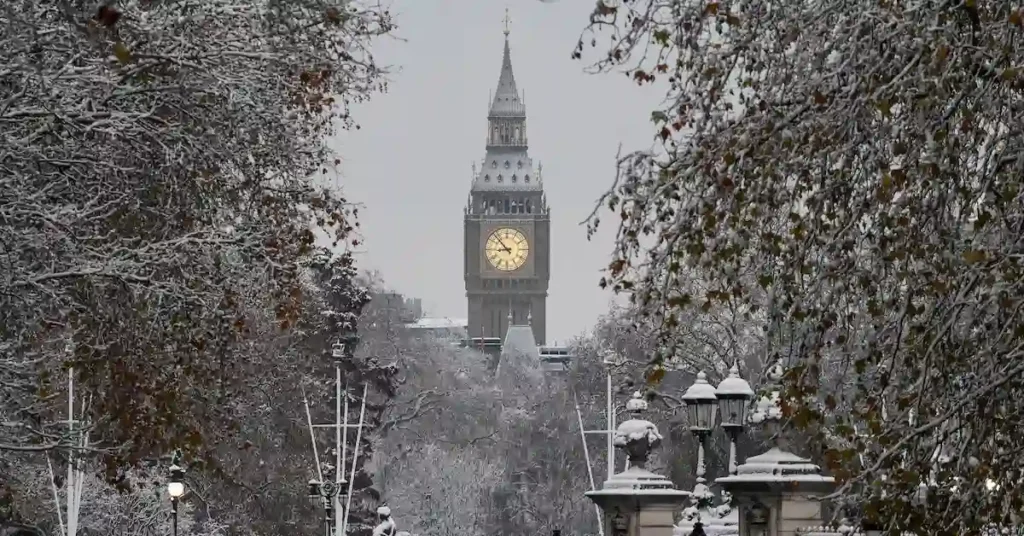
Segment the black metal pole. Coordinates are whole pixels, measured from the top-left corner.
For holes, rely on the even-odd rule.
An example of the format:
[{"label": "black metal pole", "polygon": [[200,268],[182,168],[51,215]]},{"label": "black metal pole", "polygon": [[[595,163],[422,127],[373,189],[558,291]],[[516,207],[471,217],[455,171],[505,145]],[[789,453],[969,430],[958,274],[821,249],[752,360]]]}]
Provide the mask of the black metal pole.
[{"label": "black metal pole", "polygon": [[178,536],[178,522],[177,497],[171,497],[172,505],[172,536]]},{"label": "black metal pole", "polygon": [[331,501],[334,499],[326,498],[325,501],[325,532],[326,536],[332,536],[332,525],[331,527],[332,510]]}]

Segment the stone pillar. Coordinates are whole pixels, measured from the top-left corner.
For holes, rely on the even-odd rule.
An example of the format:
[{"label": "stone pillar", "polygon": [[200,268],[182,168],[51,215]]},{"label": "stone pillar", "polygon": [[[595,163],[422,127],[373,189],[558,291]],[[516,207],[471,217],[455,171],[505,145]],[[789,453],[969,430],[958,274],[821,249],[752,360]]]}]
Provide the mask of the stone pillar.
[{"label": "stone pillar", "polygon": [[739,536],[795,536],[799,529],[821,525],[825,522],[822,504],[819,499],[835,489],[834,478],[821,475],[820,468],[809,460],[777,448],[773,448],[767,452],[747,459],[746,463],[738,467],[736,474],[720,478],[715,481],[738,500]]},{"label": "stone pillar", "polygon": [[614,433],[614,446],[624,451],[629,460],[629,469],[614,475],[604,482],[602,489],[585,493],[602,509],[605,536],[672,536],[674,515],[689,499],[691,493],[675,489],[670,480],[645,468],[651,452],[660,445],[662,438],[654,424],[639,417],[647,405],[638,391],[627,404],[627,409],[633,414],[632,418],[621,423]]}]

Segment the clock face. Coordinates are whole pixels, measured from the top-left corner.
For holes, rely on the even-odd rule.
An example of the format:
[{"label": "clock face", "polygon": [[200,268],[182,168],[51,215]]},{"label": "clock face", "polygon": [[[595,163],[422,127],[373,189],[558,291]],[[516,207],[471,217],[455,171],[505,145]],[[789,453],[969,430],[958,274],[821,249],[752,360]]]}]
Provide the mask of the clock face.
[{"label": "clock face", "polygon": [[513,271],[522,267],[528,258],[529,250],[528,240],[521,231],[509,228],[499,228],[488,237],[485,244],[485,254],[487,259],[494,268],[503,271]]}]

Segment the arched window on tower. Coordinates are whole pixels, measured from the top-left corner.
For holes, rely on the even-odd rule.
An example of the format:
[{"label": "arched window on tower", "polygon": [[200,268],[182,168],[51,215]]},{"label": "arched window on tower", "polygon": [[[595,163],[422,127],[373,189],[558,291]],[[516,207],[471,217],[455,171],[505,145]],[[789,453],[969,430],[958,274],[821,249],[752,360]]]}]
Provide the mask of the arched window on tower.
[{"label": "arched window on tower", "polygon": [[514,130],[514,138],[517,143],[521,142],[520,135],[520,129],[517,125]]},{"label": "arched window on tower", "polygon": [[497,143],[500,138],[499,132],[499,128],[496,124],[493,128],[492,143]]}]

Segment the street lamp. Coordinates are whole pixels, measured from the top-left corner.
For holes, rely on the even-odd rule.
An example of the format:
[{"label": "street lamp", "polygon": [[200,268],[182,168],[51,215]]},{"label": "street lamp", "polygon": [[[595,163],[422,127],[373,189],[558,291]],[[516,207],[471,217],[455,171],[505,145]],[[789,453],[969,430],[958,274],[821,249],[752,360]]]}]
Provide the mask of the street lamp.
[{"label": "street lamp", "polygon": [[738,364],[734,363],[731,368],[728,376],[718,387],[715,391],[721,415],[721,425],[729,437],[730,445],[728,468],[729,474],[736,474],[737,468],[737,441],[746,421],[749,402],[756,395],[748,383],[739,374]]},{"label": "street lamp", "polygon": [[172,536],[177,536],[178,532],[178,499],[183,496],[185,490],[183,481],[184,471],[177,463],[178,456],[175,454],[174,461],[170,467],[170,476],[167,487],[172,506]]},{"label": "street lamp", "polygon": [[699,371],[695,383],[688,388],[682,398],[686,406],[690,431],[698,440],[697,480],[698,484],[703,484],[706,470],[705,463],[705,443],[715,423],[715,419],[718,408],[718,402],[715,392],[715,387],[708,383],[705,372]]},{"label": "street lamp", "polygon": [[334,510],[333,506],[336,498],[339,494],[345,482],[343,478],[339,483],[329,482],[320,482],[312,478],[308,484],[308,494],[310,499],[315,504],[318,498],[322,502],[325,512],[325,536],[331,536],[332,532],[332,522],[334,519]]},{"label": "street lamp", "polygon": [[748,401],[755,395],[748,383],[739,376],[738,366],[734,363],[728,376],[718,388],[708,382],[706,374],[702,371],[698,372],[695,383],[688,388],[682,397],[685,404],[690,431],[698,439],[698,454],[696,472],[696,482],[692,494],[693,506],[684,511],[684,518],[693,525],[693,534],[704,534],[702,515],[709,515],[708,522],[723,521],[709,511],[714,497],[706,482],[706,443],[716,423],[716,414],[721,411],[723,428],[729,436],[730,444],[729,473],[733,475],[736,471],[736,444],[738,436],[743,430],[747,411]]},{"label": "street lamp", "polygon": [[[351,359],[360,342],[360,338],[354,328],[346,325],[341,332],[340,343],[343,356],[348,359]],[[335,358],[338,359],[338,354],[335,354]]]}]

